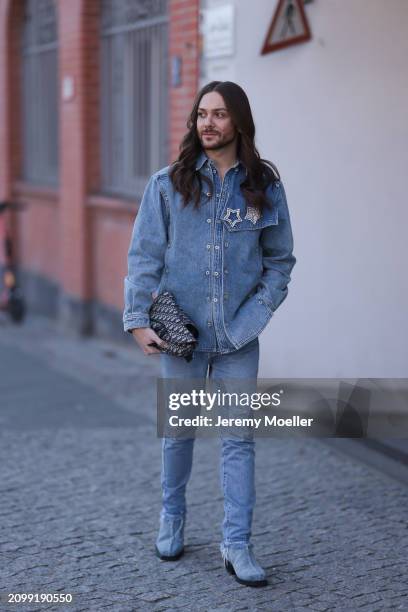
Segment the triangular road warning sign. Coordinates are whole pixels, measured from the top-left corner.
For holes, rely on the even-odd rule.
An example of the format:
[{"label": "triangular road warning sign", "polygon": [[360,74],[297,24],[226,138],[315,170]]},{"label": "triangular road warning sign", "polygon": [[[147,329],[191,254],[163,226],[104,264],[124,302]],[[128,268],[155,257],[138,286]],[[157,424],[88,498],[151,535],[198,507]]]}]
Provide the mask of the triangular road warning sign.
[{"label": "triangular road warning sign", "polygon": [[287,46],[307,41],[311,39],[311,34],[309,26],[303,6],[303,0],[280,0],[276,9],[270,26],[262,49],[261,54],[265,54]]}]

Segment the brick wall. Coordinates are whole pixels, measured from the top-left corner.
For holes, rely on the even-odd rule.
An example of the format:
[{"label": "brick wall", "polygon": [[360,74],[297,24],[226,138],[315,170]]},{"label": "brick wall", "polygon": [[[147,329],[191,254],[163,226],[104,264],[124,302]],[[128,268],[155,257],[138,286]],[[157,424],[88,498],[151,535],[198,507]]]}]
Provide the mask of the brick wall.
[{"label": "brick wall", "polygon": [[[20,78],[18,48],[21,24],[22,0],[0,0],[0,86],[6,95],[0,97],[0,198],[24,200],[28,209],[14,217],[14,229],[18,255],[26,292],[32,308],[58,316],[62,324],[85,333],[94,330],[108,333],[114,328],[120,335],[123,304],[123,278],[126,273],[126,259],[137,203],[104,196],[100,192],[100,144],[99,22],[100,0],[57,1],[59,81],[60,181],[58,190],[29,185],[21,181]],[[186,130],[186,123],[198,85],[198,28],[199,0],[169,0],[169,57],[180,56],[182,61],[182,84],[172,88],[169,74],[169,163],[177,157],[180,141]],[[61,95],[62,81],[67,76],[74,80],[75,96],[70,100],[63,100]],[[44,303],[52,294],[55,304]]]},{"label": "brick wall", "polygon": [[182,73],[181,86],[170,89],[170,115],[169,119],[170,131],[170,157],[173,161],[178,155],[180,141],[186,131],[186,122],[191,110],[192,103],[198,90],[199,74],[199,52],[198,48],[199,34],[199,2],[187,0],[170,0],[170,25],[169,48],[170,58],[174,56],[180,56],[182,60]]}]

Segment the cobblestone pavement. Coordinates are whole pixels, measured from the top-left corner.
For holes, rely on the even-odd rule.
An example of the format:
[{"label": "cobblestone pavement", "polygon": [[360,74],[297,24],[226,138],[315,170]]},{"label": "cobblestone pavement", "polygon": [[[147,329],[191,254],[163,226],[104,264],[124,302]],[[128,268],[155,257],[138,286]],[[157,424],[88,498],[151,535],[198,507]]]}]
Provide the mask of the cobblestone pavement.
[{"label": "cobblestone pavement", "polygon": [[[61,332],[51,321],[31,317],[23,327],[15,328],[0,318],[0,427],[1,503],[0,510],[1,610],[139,611],[173,611],[178,610],[220,612],[248,610],[285,611],[363,610],[368,611],[408,610],[407,583],[408,532],[407,523],[408,492],[405,486],[316,440],[257,440],[257,503],[253,527],[255,552],[268,573],[270,585],[262,589],[251,589],[237,584],[224,570],[218,548],[221,534],[222,500],[218,480],[219,439],[200,439],[196,441],[194,469],[188,492],[188,514],[185,557],[175,563],[160,562],[153,553],[160,506],[160,442],[155,433],[155,377],[158,373],[158,357],[143,357],[135,344],[121,345],[98,339],[81,340]],[[70,605],[23,604],[6,606],[4,596],[8,593],[72,593],[74,600]]]}]

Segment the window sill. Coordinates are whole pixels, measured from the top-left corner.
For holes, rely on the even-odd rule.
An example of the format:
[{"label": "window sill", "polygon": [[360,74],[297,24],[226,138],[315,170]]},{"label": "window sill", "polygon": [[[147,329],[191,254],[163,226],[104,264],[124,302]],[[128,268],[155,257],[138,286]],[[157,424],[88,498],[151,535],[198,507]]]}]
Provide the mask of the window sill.
[{"label": "window sill", "polygon": [[107,210],[112,212],[129,214],[134,215],[138,211],[139,205],[138,201],[124,199],[118,197],[99,194],[93,194],[87,196],[86,205],[91,208]]},{"label": "window sill", "polygon": [[43,186],[23,181],[14,181],[12,188],[12,198],[17,197],[26,197],[34,200],[47,201],[51,203],[56,203],[59,198],[59,187]]}]

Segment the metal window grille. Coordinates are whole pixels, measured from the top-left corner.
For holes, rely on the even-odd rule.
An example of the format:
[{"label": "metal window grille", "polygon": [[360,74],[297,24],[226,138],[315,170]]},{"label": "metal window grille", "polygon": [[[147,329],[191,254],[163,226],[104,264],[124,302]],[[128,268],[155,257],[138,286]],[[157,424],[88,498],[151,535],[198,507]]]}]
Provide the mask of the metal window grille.
[{"label": "metal window grille", "polygon": [[24,5],[24,12],[21,43],[22,77],[22,178],[32,183],[56,186],[58,179],[58,55],[56,8],[55,0],[25,0]]},{"label": "metal window grille", "polygon": [[151,173],[167,164],[167,109],[168,33],[167,0],[103,0],[101,26],[101,140],[102,188],[104,192],[131,197],[140,196]]}]

